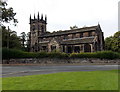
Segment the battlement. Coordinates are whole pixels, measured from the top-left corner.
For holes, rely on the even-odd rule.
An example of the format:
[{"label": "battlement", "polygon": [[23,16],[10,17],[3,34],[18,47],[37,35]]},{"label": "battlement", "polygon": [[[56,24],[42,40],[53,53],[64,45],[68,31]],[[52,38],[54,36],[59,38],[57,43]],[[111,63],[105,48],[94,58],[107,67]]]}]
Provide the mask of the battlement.
[{"label": "battlement", "polygon": [[45,18],[43,18],[43,14],[41,14],[41,18],[40,19],[39,13],[39,11],[36,19],[35,15],[34,13],[34,18],[31,18],[31,14],[30,17],[30,24],[35,23],[42,23],[47,24],[47,16],[45,14]]}]

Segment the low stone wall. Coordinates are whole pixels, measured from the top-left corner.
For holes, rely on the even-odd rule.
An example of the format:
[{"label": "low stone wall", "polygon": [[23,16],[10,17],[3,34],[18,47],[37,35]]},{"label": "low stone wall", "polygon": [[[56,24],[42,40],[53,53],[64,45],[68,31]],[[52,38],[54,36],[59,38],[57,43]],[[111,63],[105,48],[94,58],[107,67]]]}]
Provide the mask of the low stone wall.
[{"label": "low stone wall", "polygon": [[98,59],[93,58],[91,59],[92,58],[88,59],[84,58],[86,59],[77,59],[79,58],[70,59],[66,58],[68,59],[62,59],[52,58],[54,59],[48,58],[42,58],[38,59],[34,58],[26,58],[28,59],[24,58],[26,59],[14,59],[6,60],[2,60],[2,64],[61,64],[72,63],[70,64],[75,63],[116,63],[116,64],[120,63],[120,59],[112,60],[108,60],[102,59],[104,60]]}]

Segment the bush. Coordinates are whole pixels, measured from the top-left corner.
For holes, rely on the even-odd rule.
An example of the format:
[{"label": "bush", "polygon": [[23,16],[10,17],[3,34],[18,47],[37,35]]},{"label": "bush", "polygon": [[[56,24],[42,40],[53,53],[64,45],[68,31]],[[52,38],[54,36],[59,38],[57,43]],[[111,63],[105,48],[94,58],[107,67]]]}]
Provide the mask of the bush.
[{"label": "bush", "polygon": [[99,52],[96,52],[96,58],[105,59],[115,59],[120,58],[120,53],[109,51],[103,51]]},{"label": "bush", "polygon": [[70,56],[70,58],[96,58],[96,54],[94,53],[71,53]]},{"label": "bush", "polygon": [[12,49],[2,48],[2,58],[4,59],[17,58],[35,58],[36,57],[36,53],[30,52],[25,52],[20,50],[14,49]]},{"label": "bush", "polygon": [[120,53],[109,51],[105,51],[90,53],[72,53],[70,54],[58,52],[25,52],[20,50],[14,49],[12,49],[2,48],[2,57],[3,59],[18,58],[60,58],[58,59],[65,58],[63,59],[68,58],[93,58],[108,59],[117,59],[119,58],[120,60]]},{"label": "bush", "polygon": [[45,58],[49,57],[48,53],[46,52],[38,52],[36,56],[36,58]]},{"label": "bush", "polygon": [[101,51],[101,52],[87,53],[72,53],[70,54],[70,58],[94,58],[107,59],[115,59],[120,58],[120,53],[109,51]]},{"label": "bush", "polygon": [[67,58],[68,56],[68,54],[66,53],[54,52],[49,52],[48,55],[49,58]]}]

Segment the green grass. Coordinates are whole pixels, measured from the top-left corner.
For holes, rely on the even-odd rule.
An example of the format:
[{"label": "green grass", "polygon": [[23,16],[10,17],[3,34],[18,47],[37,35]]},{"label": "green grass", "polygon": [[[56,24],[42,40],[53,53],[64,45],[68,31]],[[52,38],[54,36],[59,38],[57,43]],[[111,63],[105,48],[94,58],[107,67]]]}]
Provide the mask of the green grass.
[{"label": "green grass", "polygon": [[64,72],[51,74],[35,75],[19,77],[13,77],[3,78],[2,83],[3,90],[118,90],[118,70],[111,70],[109,71],[89,71],[71,72]]}]

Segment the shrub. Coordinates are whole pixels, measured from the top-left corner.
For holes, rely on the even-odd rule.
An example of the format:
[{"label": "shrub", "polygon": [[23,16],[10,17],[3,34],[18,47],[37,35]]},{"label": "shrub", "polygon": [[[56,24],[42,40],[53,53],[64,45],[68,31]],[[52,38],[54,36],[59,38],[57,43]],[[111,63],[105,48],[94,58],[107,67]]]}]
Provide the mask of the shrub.
[{"label": "shrub", "polygon": [[36,54],[36,58],[44,58],[49,57],[48,53],[46,52],[39,52]]},{"label": "shrub", "polygon": [[115,59],[120,58],[120,53],[109,51],[98,51],[100,52],[88,53],[72,53],[70,54],[70,58],[94,58],[107,59]]},{"label": "shrub", "polygon": [[70,58],[95,58],[95,56],[96,58],[95,53],[71,53],[70,56]]},{"label": "shrub", "polygon": [[2,58],[4,59],[17,58],[34,58],[36,55],[36,53],[30,52],[26,52],[19,50],[16,49],[12,49],[2,48]]},{"label": "shrub", "polygon": [[96,52],[96,58],[105,59],[115,59],[120,58],[120,53],[109,51],[103,51],[99,52]]},{"label": "shrub", "polygon": [[68,54],[66,53],[54,52],[49,52],[48,55],[49,58],[67,58],[68,56]]},{"label": "shrub", "polygon": [[14,49],[12,49],[2,48],[2,57],[3,59],[18,58],[60,58],[58,59],[65,58],[93,58],[108,59],[116,59],[120,58],[120,53],[109,51],[100,51],[102,52],[98,51],[100,52],[88,53],[70,53],[72,54],[57,52],[25,52],[20,50]]}]

